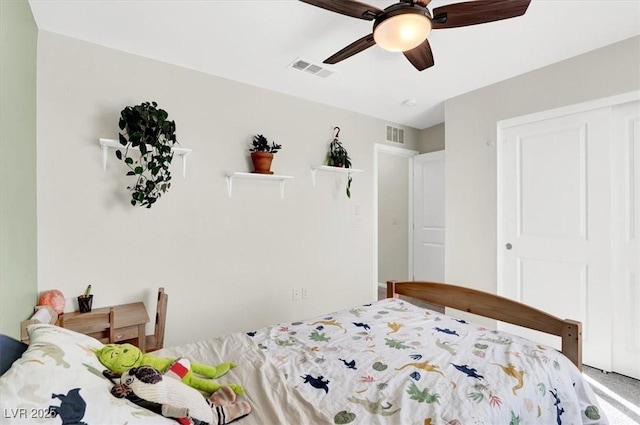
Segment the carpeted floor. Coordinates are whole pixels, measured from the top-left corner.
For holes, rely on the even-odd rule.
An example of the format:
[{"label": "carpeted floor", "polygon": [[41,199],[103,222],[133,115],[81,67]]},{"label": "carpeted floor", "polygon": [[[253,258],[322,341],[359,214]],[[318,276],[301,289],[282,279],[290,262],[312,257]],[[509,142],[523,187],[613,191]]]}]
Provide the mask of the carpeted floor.
[{"label": "carpeted floor", "polygon": [[593,389],[600,401],[600,406],[604,411],[611,425],[636,425],[640,424],[640,381],[626,376],[615,373],[606,373],[588,366],[584,366],[583,373]]}]

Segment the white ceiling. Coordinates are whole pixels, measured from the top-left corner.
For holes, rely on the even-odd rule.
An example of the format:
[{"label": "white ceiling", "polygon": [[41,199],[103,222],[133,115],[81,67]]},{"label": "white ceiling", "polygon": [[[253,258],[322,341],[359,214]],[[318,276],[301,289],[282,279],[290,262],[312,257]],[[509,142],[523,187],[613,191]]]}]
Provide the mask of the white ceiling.
[{"label": "white ceiling", "polygon": [[[329,68],[337,72],[325,79],[287,67],[297,58],[318,63],[357,39],[371,32],[372,22],[343,16],[294,0],[29,0],[38,28],[169,63],[376,117],[388,121],[421,129],[444,121],[444,100],[464,93],[633,36],[640,34],[640,0],[533,0],[526,14],[522,17],[475,26],[433,31],[429,37],[436,65],[420,73],[399,53],[387,52],[375,46]],[[391,5],[394,1],[363,1],[381,8]],[[457,1],[432,0],[430,9]],[[402,106],[402,101],[413,99],[418,103],[413,107]]]}]

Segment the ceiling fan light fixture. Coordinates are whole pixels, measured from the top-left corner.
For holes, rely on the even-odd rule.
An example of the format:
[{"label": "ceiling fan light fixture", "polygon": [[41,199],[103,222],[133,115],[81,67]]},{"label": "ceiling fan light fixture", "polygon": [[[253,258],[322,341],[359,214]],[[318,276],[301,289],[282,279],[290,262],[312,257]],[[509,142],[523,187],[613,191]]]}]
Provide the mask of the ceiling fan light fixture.
[{"label": "ceiling fan light fixture", "polygon": [[381,21],[375,26],[373,36],[376,44],[386,50],[396,52],[402,52],[410,50],[418,46],[427,38],[430,33],[432,28],[430,19],[425,15],[421,13],[404,13],[391,16]]}]

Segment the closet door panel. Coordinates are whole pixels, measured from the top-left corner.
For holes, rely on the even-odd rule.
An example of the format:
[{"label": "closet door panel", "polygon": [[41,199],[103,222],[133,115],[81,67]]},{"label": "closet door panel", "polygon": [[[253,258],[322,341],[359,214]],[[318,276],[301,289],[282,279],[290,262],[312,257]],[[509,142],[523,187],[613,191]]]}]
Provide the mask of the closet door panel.
[{"label": "closet door panel", "polygon": [[[607,370],[611,370],[611,268],[610,259],[611,107],[538,120],[504,129],[500,146],[501,236],[499,250],[502,294],[549,312],[559,317],[580,320],[583,324],[583,360],[585,364]],[[559,338],[505,325],[501,327],[548,345],[560,347]]]},{"label": "closet door panel", "polygon": [[612,230],[613,300],[613,343],[612,350],[613,370],[625,375],[640,379],[640,251],[639,247],[640,217],[640,102],[637,101],[613,107],[613,175],[612,198],[613,224]]}]

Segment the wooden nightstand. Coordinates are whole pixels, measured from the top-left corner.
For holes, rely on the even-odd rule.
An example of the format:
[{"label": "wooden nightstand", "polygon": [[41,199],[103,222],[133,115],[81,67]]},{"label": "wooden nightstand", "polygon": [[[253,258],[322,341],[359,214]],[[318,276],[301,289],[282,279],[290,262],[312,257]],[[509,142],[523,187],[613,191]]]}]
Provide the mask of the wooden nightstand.
[{"label": "wooden nightstand", "polygon": [[149,317],[143,302],[137,302],[128,304],[118,305],[94,309],[90,312],[85,313],[75,312],[64,313],[58,317],[57,325],[81,333],[89,335],[97,339],[102,339],[108,336],[109,329],[99,332],[94,332],[88,331],[94,326],[94,322],[108,315],[111,308],[113,308],[114,315],[114,322],[113,343],[116,343],[132,339],[137,346],[144,352],[146,351],[145,325],[149,322]]}]

